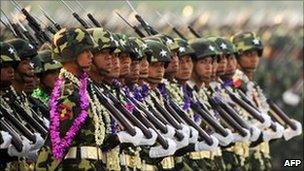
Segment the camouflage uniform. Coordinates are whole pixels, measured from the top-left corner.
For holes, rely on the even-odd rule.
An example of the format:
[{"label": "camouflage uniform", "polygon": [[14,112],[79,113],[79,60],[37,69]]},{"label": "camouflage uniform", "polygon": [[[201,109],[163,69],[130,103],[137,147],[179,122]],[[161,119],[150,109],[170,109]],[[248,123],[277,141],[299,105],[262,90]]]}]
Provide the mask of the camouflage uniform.
[{"label": "camouflage uniform", "polygon": [[[43,73],[51,72],[59,69],[62,68],[62,64],[59,62],[51,58],[51,51],[47,50],[43,50],[45,51],[39,51],[37,56],[32,59],[32,61],[34,64],[35,74],[39,76],[41,79]],[[41,101],[44,105],[48,107],[49,106],[50,94],[52,92],[47,92],[47,91],[40,88],[38,88],[33,91],[32,96],[33,97]]]},{"label": "camouflage uniform", "polygon": [[[81,128],[76,134],[72,141],[71,145],[64,150],[63,159],[56,159],[51,151],[52,141],[48,136],[45,146],[40,150],[35,169],[38,170],[56,170],[54,169],[63,170],[103,170],[104,166],[102,161],[103,157],[100,149],[103,145],[98,146],[96,139],[96,128],[95,127],[98,121],[102,128],[99,128],[101,132],[105,135],[104,115],[97,115],[99,111],[94,112],[92,107],[94,104],[90,100],[88,112],[88,116]],[[64,28],[57,32],[54,36],[52,47],[52,57],[62,63],[75,60],[78,54],[97,46],[97,45],[89,34],[84,30],[77,28],[68,29]],[[70,73],[70,77],[62,76],[64,80],[64,83],[61,87],[61,95],[57,101],[58,104],[57,109],[60,114],[60,136],[63,136],[70,128],[80,113],[80,105],[79,86],[77,82],[77,78]],[[94,100],[90,93],[89,95],[89,99]],[[69,72],[65,71],[67,75]],[[53,121],[51,119],[51,126]],[[61,70],[62,73],[65,70]],[[72,48],[72,44],[74,48]]]},{"label": "camouflage uniform", "polygon": [[[250,162],[252,165],[252,170],[270,170],[271,168],[271,161],[269,149],[269,143],[267,142],[263,142],[259,146],[250,149]],[[262,56],[263,48],[262,44],[259,37],[257,37],[254,33],[250,32],[246,32],[248,33],[243,33],[232,37],[232,40],[236,47],[238,51],[238,53],[241,53],[248,50],[256,50],[258,53],[258,57]],[[261,97],[258,97],[254,94],[252,94],[248,96],[252,98],[252,100],[256,102],[255,105],[259,108],[261,108],[261,105],[267,105],[266,101],[262,101]],[[246,84],[247,84],[244,79],[245,74],[241,74],[242,76],[241,75],[237,73],[242,73],[239,71],[237,71],[235,76],[234,77],[235,79],[239,79],[243,81],[244,85],[241,86],[243,87],[247,87]],[[246,89],[245,92],[246,94]]]}]

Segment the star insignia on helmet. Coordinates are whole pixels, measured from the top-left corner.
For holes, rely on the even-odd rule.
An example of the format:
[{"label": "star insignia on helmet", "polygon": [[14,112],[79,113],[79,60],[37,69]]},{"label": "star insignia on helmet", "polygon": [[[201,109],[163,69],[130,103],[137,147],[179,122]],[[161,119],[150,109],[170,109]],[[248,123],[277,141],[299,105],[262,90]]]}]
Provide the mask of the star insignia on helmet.
[{"label": "star insignia on helmet", "polygon": [[160,53],[160,56],[165,57],[167,54],[167,50],[166,52],[163,48]]},{"label": "star insignia on helmet", "polygon": [[119,44],[117,40],[114,40],[115,46],[118,46]]},{"label": "star insignia on helmet", "polygon": [[172,44],[173,42],[171,39],[167,38],[166,43],[168,45]]},{"label": "star insignia on helmet", "polygon": [[110,37],[111,42],[112,41],[114,41],[114,39],[112,35]]},{"label": "star insignia on helmet", "polygon": [[14,52],[14,49],[10,47],[8,50],[10,53],[11,54],[15,53]]},{"label": "star insignia on helmet", "polygon": [[122,46],[126,46],[126,41],[121,39],[120,42],[120,43]]},{"label": "star insignia on helmet", "polygon": [[260,41],[259,40],[255,38],[253,41],[254,46],[255,45],[259,45],[260,43]]},{"label": "star insignia on helmet", "polygon": [[33,62],[30,62],[29,64],[33,69],[34,67],[35,66]]},{"label": "star insignia on helmet", "polygon": [[146,43],[145,42],[142,46],[143,49],[146,49],[148,47]]},{"label": "star insignia on helmet", "polygon": [[209,45],[209,49],[212,51],[216,50],[215,49],[212,45]]},{"label": "star insignia on helmet", "polygon": [[227,45],[225,43],[221,43],[220,47],[223,49],[227,49]]},{"label": "star insignia on helmet", "polygon": [[32,44],[28,44],[28,46],[32,49],[34,49],[34,46]]},{"label": "star insignia on helmet", "polygon": [[185,52],[185,47],[179,47],[179,51],[180,53]]}]

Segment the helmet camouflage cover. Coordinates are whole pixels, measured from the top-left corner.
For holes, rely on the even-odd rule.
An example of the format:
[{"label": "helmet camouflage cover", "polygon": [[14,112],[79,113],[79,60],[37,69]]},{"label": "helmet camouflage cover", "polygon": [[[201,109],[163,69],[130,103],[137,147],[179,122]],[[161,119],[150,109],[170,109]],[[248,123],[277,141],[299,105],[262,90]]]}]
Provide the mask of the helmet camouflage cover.
[{"label": "helmet camouflage cover", "polygon": [[212,41],[205,38],[197,38],[189,41],[190,46],[194,49],[195,53],[195,55],[194,59],[198,60],[209,56],[214,58],[215,59],[221,54],[220,50],[216,43]]},{"label": "helmet camouflage cover", "polygon": [[104,28],[99,28],[99,27],[97,28],[91,28],[87,29],[88,33],[92,36],[94,40],[98,45],[98,46],[92,49],[92,52],[95,53],[95,52],[107,49],[109,49],[112,53],[117,47],[118,49],[119,43],[115,38],[111,32]]},{"label": "helmet camouflage cover", "polygon": [[220,50],[222,54],[236,54],[237,52],[237,50],[234,44],[229,40],[225,38],[221,37],[210,36],[210,37],[206,38],[208,39],[215,42],[219,48],[219,50]]},{"label": "helmet camouflage cover", "polygon": [[52,55],[53,59],[58,60],[56,61],[63,62],[72,61],[76,59],[77,55],[84,51],[85,50],[90,50],[93,48],[98,46],[95,42],[91,36],[86,30],[79,28],[64,28],[60,30],[54,35],[54,36],[52,44]]},{"label": "helmet camouflage cover", "polygon": [[53,59],[51,55],[52,55],[50,50],[42,50],[44,51],[39,51],[37,56],[32,59],[32,61],[34,64],[34,72],[37,73],[41,73],[45,72],[62,68],[62,64],[59,62]]},{"label": "helmet camouflage cover", "polygon": [[4,42],[1,42],[0,45],[1,52],[1,56],[0,60],[1,64],[4,63],[10,63],[14,64],[14,68],[20,61],[20,58],[18,56],[16,51],[14,47],[8,43]]},{"label": "helmet camouflage cover", "polygon": [[179,38],[175,38],[174,41],[178,46],[178,48],[177,53],[178,57],[184,57],[182,56],[188,55],[192,57],[193,57],[195,53],[194,51],[187,41],[183,39]]},{"label": "helmet camouflage cover", "polygon": [[150,55],[147,56],[147,59],[149,63],[162,62],[166,63],[165,64],[165,68],[168,65],[171,59],[170,55],[170,51],[168,47],[162,43],[158,41],[151,39],[144,39],[149,49],[151,50]]},{"label": "helmet camouflage cover", "polygon": [[37,49],[27,40],[22,39],[18,38],[14,39],[13,39],[6,41],[6,42],[12,45],[15,49],[20,59],[23,60],[27,58],[31,58],[37,55]]},{"label": "helmet camouflage cover", "polygon": [[236,46],[238,53],[241,53],[245,51],[252,50],[256,50],[258,51],[258,55],[261,56],[263,51],[263,46],[261,41],[259,37],[257,37],[255,33],[251,32],[244,32],[246,33],[242,33],[234,35],[231,39],[235,46]]}]

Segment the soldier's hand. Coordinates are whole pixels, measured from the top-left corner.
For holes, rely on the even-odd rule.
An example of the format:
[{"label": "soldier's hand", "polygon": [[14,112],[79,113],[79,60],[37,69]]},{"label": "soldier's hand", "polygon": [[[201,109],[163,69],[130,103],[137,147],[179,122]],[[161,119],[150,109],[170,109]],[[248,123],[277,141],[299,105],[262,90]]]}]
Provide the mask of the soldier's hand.
[{"label": "soldier's hand", "polygon": [[3,142],[0,146],[0,149],[4,149],[8,148],[11,143],[12,136],[7,132],[3,131],[0,131],[1,133],[1,137],[2,135]]},{"label": "soldier's hand", "polygon": [[118,138],[121,143],[131,143],[136,146],[139,145],[139,144],[141,140],[144,136],[142,131],[137,127],[134,127],[136,131],[136,134],[133,136],[129,134],[129,133],[125,131],[121,131],[117,133]]}]

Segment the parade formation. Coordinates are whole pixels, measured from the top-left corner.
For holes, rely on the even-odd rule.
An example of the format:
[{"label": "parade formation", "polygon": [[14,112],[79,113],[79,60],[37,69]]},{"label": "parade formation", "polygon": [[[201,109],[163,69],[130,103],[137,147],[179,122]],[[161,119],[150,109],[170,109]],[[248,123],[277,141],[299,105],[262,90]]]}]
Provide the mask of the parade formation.
[{"label": "parade formation", "polygon": [[175,28],[176,38],[159,32],[145,21],[137,11],[135,16],[141,27],[133,26],[117,12],[122,19],[122,24],[126,24],[139,36],[132,36],[121,33],[116,33],[104,27],[89,13],[90,23],[79,16],[63,0],[62,2],[80,23],[79,27],[64,27],[60,25],[45,12],[45,14],[53,25],[43,30],[38,20],[17,2],[12,1],[16,8],[25,16],[29,26],[35,32],[34,36],[19,23],[5,23],[15,38],[1,42],[1,126],[1,161],[0,170],[142,170],[146,171],[161,170],[211,170],[216,171],[271,170],[271,159],[269,145],[278,139],[289,140],[302,134],[302,125],[283,111],[270,97],[266,97],[263,91],[255,80],[255,72],[263,53],[263,43],[258,35],[251,31],[238,33],[231,37],[211,36],[202,36],[190,27],[190,31],[196,38],[187,38]]}]

